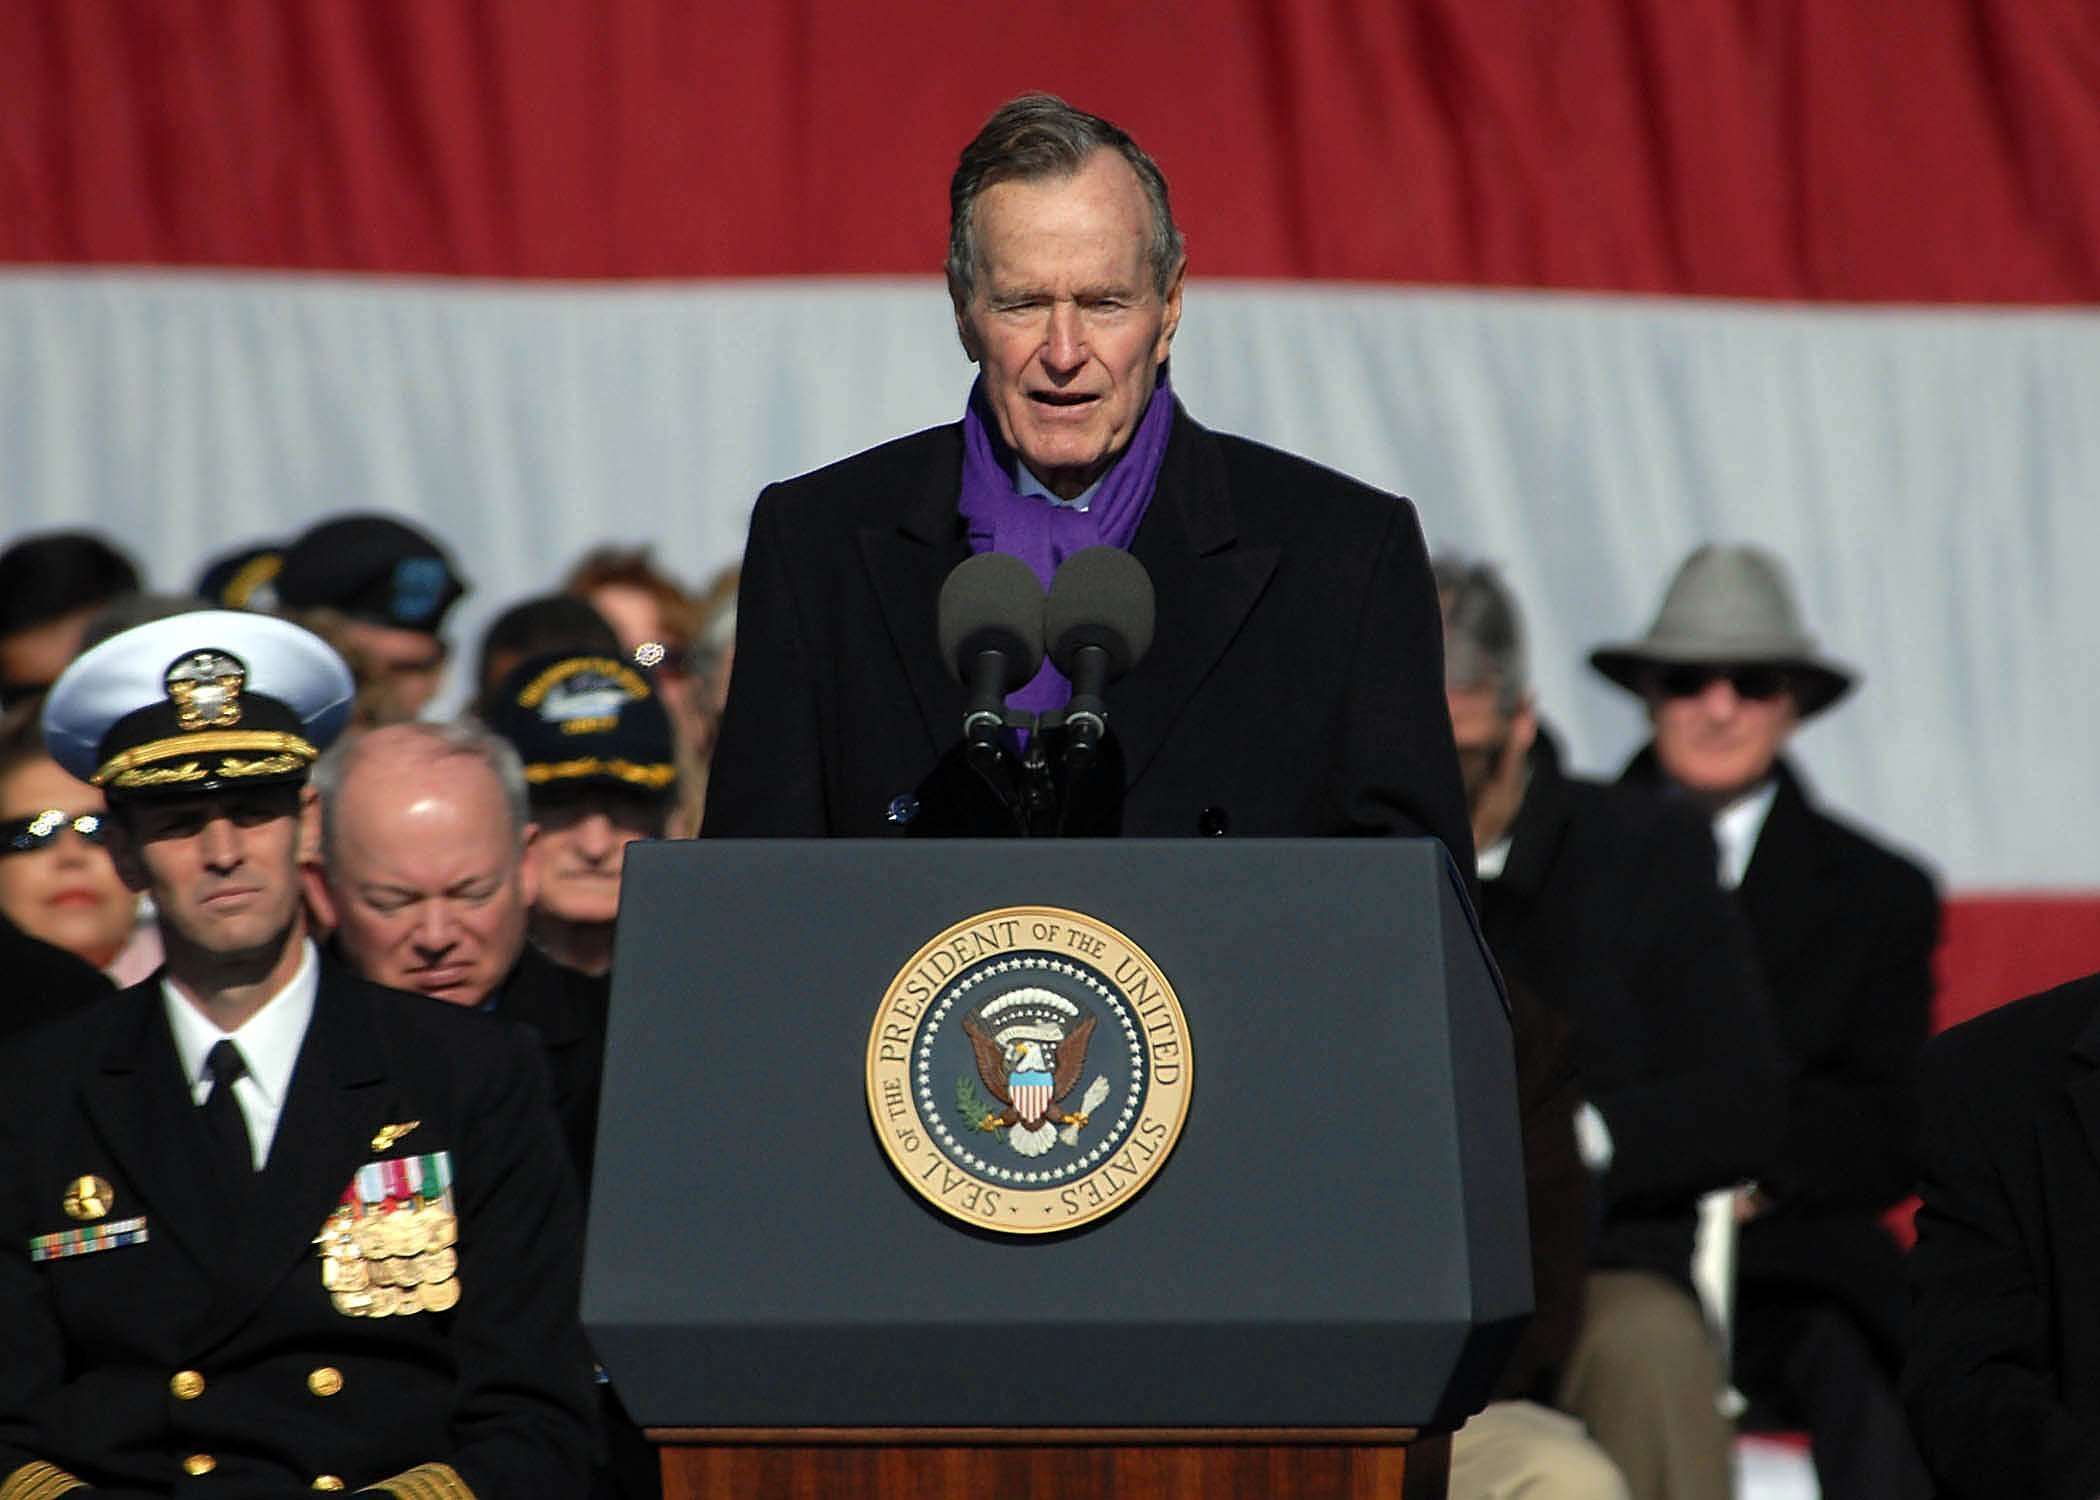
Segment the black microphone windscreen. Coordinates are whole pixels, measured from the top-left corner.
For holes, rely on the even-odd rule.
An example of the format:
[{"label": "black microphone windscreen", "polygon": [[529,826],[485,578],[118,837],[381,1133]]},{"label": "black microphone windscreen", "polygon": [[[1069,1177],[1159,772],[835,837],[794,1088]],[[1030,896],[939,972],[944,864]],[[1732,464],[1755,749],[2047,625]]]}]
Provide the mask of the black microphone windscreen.
[{"label": "black microphone windscreen", "polygon": [[1000,651],[1008,658],[1008,692],[1028,683],[1039,669],[1044,652],[1043,618],[1044,593],[1029,565],[1008,554],[985,551],[960,563],[945,580],[938,599],[938,633],[943,660],[950,674],[968,685],[969,662],[985,651]]},{"label": "black microphone windscreen", "polygon": [[1080,550],[1066,559],[1054,577],[1045,605],[1044,636],[1053,661],[1069,676],[1074,653],[1088,644],[1106,648],[1113,662],[1111,676],[1119,677],[1133,668],[1150,648],[1155,622],[1155,592],[1144,565],[1126,551],[1105,545]]}]

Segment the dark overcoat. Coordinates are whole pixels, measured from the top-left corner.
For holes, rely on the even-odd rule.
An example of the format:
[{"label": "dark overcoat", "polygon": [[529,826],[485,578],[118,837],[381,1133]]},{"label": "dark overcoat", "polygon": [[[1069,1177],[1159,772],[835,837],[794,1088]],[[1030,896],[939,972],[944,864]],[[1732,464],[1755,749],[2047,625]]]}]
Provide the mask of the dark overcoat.
[{"label": "dark overcoat", "polygon": [[113,992],[114,986],[100,971],[68,951],[34,938],[0,914],[0,1041],[90,1005]]},{"label": "dark overcoat", "polygon": [[[114,1493],[162,1493],[198,1483],[226,1496],[288,1497],[326,1479],[354,1490],[428,1463],[448,1464],[480,1500],[581,1494],[592,1450],[589,1368],[577,1319],[581,1226],[576,1191],[552,1112],[538,1044],[524,1029],[363,982],[324,959],[314,1010],[265,1168],[237,1199],[211,1169],[205,1131],[182,1075],[156,977],[9,1045],[0,1066],[0,1282],[0,1478],[43,1462]],[[451,1155],[457,1214],[457,1304],[448,1311],[378,1319],[345,1316],[324,1287],[314,1238],[363,1164],[442,1151]],[[64,1209],[69,1183],[99,1176],[112,1190],[109,1220],[145,1219],[144,1241],[62,1258],[32,1260],[31,1238],[82,1228]],[[378,1147],[382,1126],[414,1126]],[[186,1476],[201,1456],[209,1478]]]},{"label": "dark overcoat", "polygon": [[[1744,1227],[1739,1246],[1741,1308],[1752,1316],[1760,1299],[1833,1298],[1846,1309],[1887,1362],[1896,1360],[1901,1343],[1902,1273],[1899,1250],[1879,1221],[1883,1213],[1912,1192],[1916,1175],[1915,1067],[1930,1024],[1940,906],[1933,883],[1921,868],[1813,805],[1796,773],[1783,760],[1776,769],[1777,792],[1736,897],[1751,929],[1790,1073],[1784,1134],[1776,1157],[1759,1179],[1771,1207]],[[1652,751],[1646,751],[1628,771],[1637,782],[1655,779]]]},{"label": "dark overcoat", "polygon": [[[1178,410],[1154,494],[1129,550],[1152,575],[1158,616],[1150,654],[1106,695],[1128,777],[1121,831],[1128,836],[1430,834],[1471,874],[1471,842],[1443,692],[1440,615],[1419,525],[1411,504],[1308,462],[1242,439],[1210,433]],[[706,835],[864,836],[899,831],[885,819],[894,799],[917,789],[959,735],[966,695],[942,665],[935,606],[946,575],[971,554],[958,505],[962,448],[958,424],[906,437],[764,491],[755,508],[741,582],[737,658],[709,784]]]},{"label": "dark overcoat", "polygon": [[601,1088],[604,1030],[610,982],[561,965],[529,943],[491,998],[493,1015],[528,1026],[541,1040],[552,1090],[552,1102],[587,1201],[589,1192]]},{"label": "dark overcoat", "polygon": [[1482,886],[1481,925],[1498,963],[1569,1018],[1583,1091],[1604,1118],[1613,1142],[1613,1161],[1602,1186],[1604,1220],[1596,1264],[1649,1270],[1688,1285],[1697,1196],[1755,1176],[1768,1165],[1781,1137],[1784,1073],[1774,1028],[1742,920],[1714,880],[1714,846],[1701,819],[1642,790],[1601,785],[1564,774],[1553,739],[1540,733],[1503,874]]},{"label": "dark overcoat", "polygon": [[1951,1030],[1928,1044],[1921,1069],[1923,1172],[1917,1243],[1911,1255],[1911,1336],[1903,1387],[1914,1433],[1948,1500],[1993,1500],[2005,1496],[2085,1500],[2100,1492],[2100,975],[2001,1007]]}]

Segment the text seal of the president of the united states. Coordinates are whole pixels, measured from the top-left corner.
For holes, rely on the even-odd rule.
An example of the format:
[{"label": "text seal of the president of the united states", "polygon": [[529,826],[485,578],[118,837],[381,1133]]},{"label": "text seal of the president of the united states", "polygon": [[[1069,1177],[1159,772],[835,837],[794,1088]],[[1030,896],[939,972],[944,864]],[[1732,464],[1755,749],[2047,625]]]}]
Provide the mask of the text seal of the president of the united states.
[{"label": "text seal of the president of the united states", "polygon": [[867,1064],[868,1101],[877,1137],[904,1181],[935,1207],[981,1229],[1035,1235],[1074,1228],[1122,1207],[1159,1171],[1181,1132],[1190,1095],[1193,1058],[1185,1018],[1171,985],[1151,958],[1120,932],[1078,911],[1027,905],[993,910],[956,923],[919,949],[888,986],[871,1032]]}]

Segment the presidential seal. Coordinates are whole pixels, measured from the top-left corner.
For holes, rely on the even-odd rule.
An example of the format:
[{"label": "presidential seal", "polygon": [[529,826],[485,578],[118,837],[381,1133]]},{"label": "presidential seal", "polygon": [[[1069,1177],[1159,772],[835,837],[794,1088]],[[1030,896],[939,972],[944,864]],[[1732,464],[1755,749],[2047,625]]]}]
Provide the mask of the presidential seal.
[{"label": "presidential seal", "polygon": [[1122,1207],[1157,1173],[1179,1137],[1189,1101],[1192,1060],[1186,1022],[1175,994],[1156,964],[1122,933],[1079,912],[1049,907],[1011,907],[980,914],[949,928],[918,951],[890,982],[871,1030],[865,1080],[877,1139],[905,1182],[935,1207],[979,1228],[1014,1234],[1037,1234],[1074,1228]]}]

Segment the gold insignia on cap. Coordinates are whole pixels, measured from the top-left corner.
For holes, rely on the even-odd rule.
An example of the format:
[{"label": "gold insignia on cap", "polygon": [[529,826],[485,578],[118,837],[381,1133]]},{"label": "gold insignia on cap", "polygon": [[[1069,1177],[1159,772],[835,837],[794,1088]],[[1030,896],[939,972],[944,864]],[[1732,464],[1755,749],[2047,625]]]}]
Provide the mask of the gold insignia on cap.
[{"label": "gold insignia on cap", "polygon": [[[193,760],[178,766],[156,767],[136,767],[125,770],[108,779],[108,784],[116,788],[123,789],[200,781],[205,779],[207,774],[202,765]],[[100,773],[92,780],[99,785],[104,783],[105,777]]]},{"label": "gold insignia on cap", "polygon": [[283,557],[281,553],[267,552],[251,559],[236,571],[222,591],[221,598],[226,605],[233,608],[247,608],[255,592],[274,582],[283,567]]},{"label": "gold insignia on cap", "polygon": [[528,782],[536,786],[556,781],[589,777],[611,777],[645,789],[659,790],[670,785],[677,775],[677,767],[669,763],[638,763],[623,759],[608,759],[592,756],[557,762],[528,764],[524,769]]},{"label": "gold insignia on cap", "polygon": [[294,754],[284,753],[250,760],[229,756],[221,759],[219,773],[222,777],[237,778],[270,775],[283,775],[301,770],[307,762]]},{"label": "gold insignia on cap", "polygon": [[108,1180],[92,1175],[85,1175],[74,1180],[67,1187],[63,1200],[64,1211],[76,1221],[90,1221],[103,1218],[111,1211],[115,1201],[114,1191]]},{"label": "gold insignia on cap", "polygon": [[370,1149],[383,1152],[420,1126],[419,1119],[403,1122],[385,1125],[371,1138]]},{"label": "gold insignia on cap", "polygon": [[176,707],[178,727],[184,731],[232,728],[242,720],[240,697],[246,682],[246,666],[237,658],[221,650],[207,649],[188,653],[169,666],[164,678],[164,688]]},{"label": "gold insignia on cap", "polygon": [[[108,759],[89,780],[94,785],[124,788],[205,780],[210,773],[204,765],[192,759],[179,766],[164,766],[156,763],[178,755],[211,754],[232,751],[272,752],[294,757],[300,765],[317,759],[319,751],[305,738],[286,732],[250,729],[196,734],[192,736],[154,740],[130,748]],[[239,774],[256,775],[269,768],[250,761]]]}]

